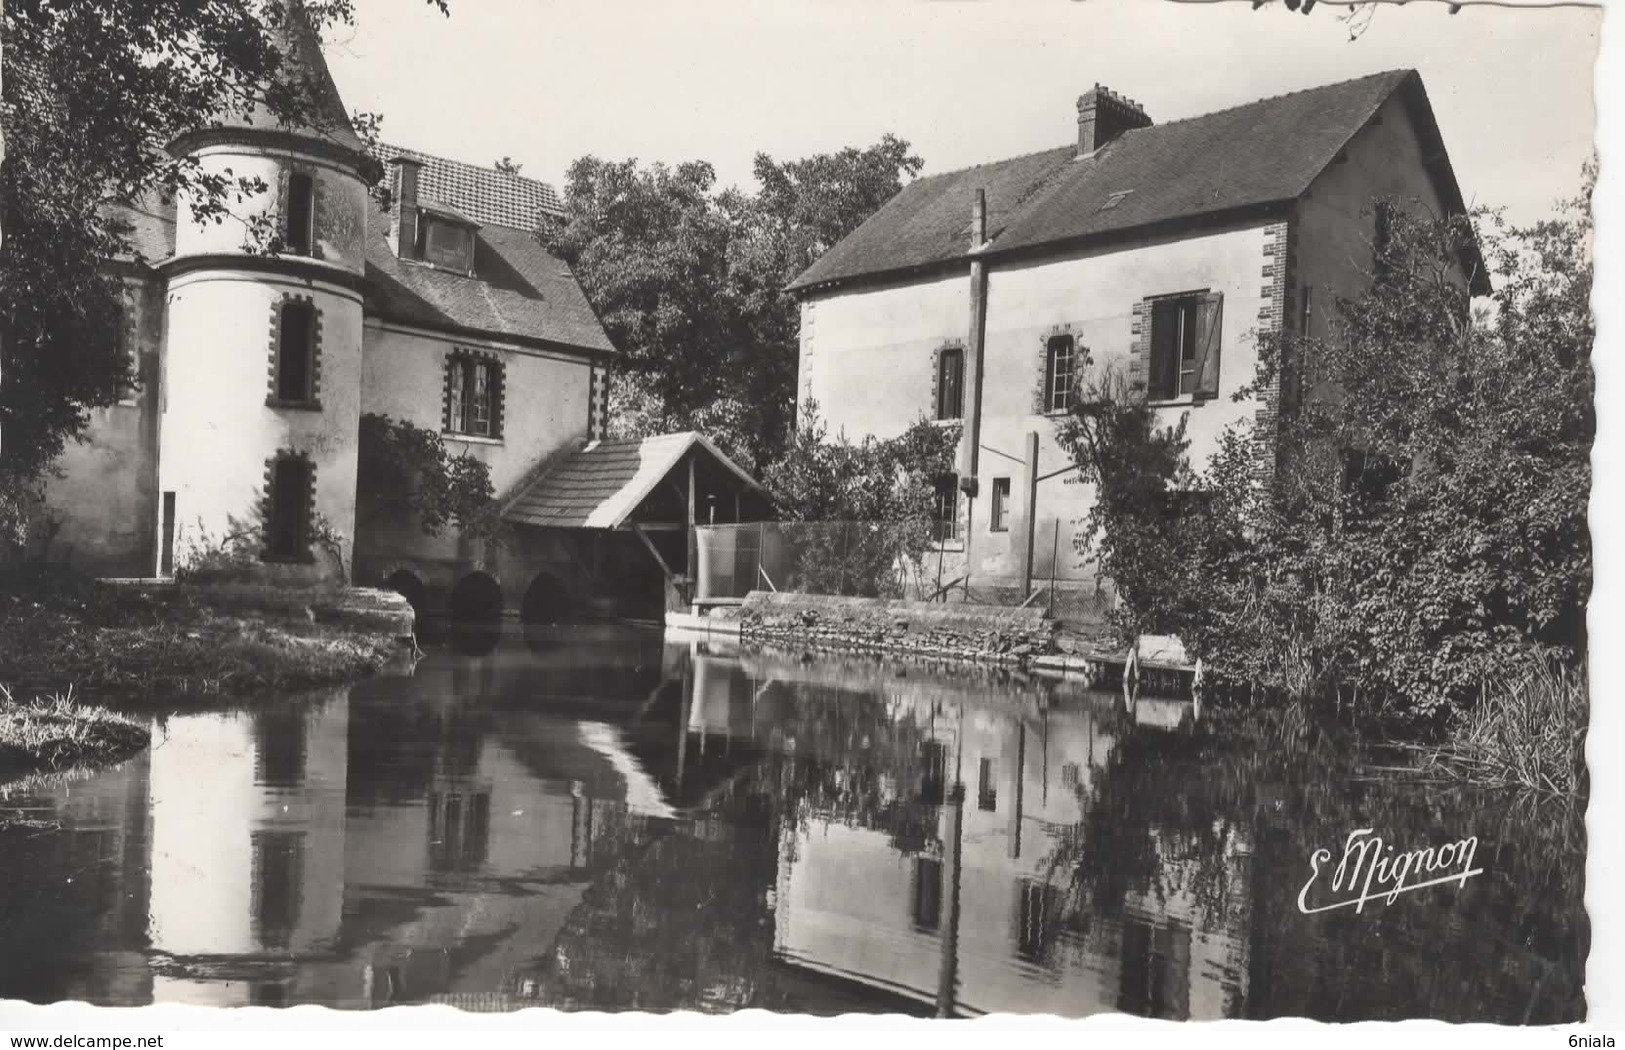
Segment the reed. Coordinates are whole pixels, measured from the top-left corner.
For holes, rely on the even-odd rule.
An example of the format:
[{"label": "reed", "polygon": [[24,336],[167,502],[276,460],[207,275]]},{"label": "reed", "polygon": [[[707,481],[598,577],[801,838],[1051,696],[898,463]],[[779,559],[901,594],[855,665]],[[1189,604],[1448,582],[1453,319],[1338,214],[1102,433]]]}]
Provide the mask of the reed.
[{"label": "reed", "polygon": [[1585,742],[1589,716],[1588,686],[1584,671],[1543,660],[1531,660],[1522,672],[1501,683],[1483,687],[1478,703],[1456,715],[1444,741],[1427,749],[1424,770],[1453,780],[1567,798],[1582,798],[1587,790]]}]

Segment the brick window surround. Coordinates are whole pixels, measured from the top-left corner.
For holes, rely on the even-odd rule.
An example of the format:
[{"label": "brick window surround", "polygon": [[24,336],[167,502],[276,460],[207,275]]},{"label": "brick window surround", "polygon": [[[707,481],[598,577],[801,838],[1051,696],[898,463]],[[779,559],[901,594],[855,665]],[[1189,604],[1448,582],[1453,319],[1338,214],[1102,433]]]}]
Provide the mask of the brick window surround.
[{"label": "brick window surround", "polygon": [[264,534],[263,562],[308,563],[314,560],[311,548],[315,505],[316,468],[307,453],[283,449],[266,460],[264,491],[260,508]]},{"label": "brick window surround", "polygon": [[[965,350],[963,342],[956,340],[948,340],[934,348],[931,355],[931,388],[929,410],[932,419],[942,421],[963,419],[965,404]],[[945,380],[950,386],[957,384],[957,400],[952,389],[944,389]]]},{"label": "brick window surround", "polygon": [[505,406],[504,364],[496,353],[465,348],[458,348],[447,355],[444,377],[443,404],[443,428],[447,435],[502,440]]},{"label": "brick window surround", "polygon": [[322,316],[311,295],[285,293],[273,302],[269,327],[268,388],[267,405],[271,407],[320,410]]}]

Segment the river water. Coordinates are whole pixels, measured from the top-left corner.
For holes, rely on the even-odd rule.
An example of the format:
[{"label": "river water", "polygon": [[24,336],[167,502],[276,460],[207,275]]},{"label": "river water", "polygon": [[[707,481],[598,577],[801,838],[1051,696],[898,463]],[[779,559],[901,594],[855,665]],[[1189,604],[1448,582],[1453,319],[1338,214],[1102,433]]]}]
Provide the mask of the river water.
[{"label": "river water", "polygon": [[[175,712],[152,700],[153,747],[114,769],[0,789],[0,998],[106,1004],[321,1005],[354,1009],[429,1002],[479,1009],[880,1011],[932,1015],[1120,1012],[1176,1019],[1306,1016],[1327,1020],[1424,1017],[1516,1023],[1572,1021],[1584,1016],[1583,824],[1566,810],[1420,783],[1296,710],[1235,722],[1180,698],[1125,700],[1053,679],[852,658],[742,653],[644,630],[511,628],[435,646],[410,670],[307,696]],[[1297,906],[1316,848],[1341,856],[1349,832],[1366,827],[1401,851],[1475,838],[1477,877],[1307,915]],[[1330,900],[1323,876],[1309,901]]]}]

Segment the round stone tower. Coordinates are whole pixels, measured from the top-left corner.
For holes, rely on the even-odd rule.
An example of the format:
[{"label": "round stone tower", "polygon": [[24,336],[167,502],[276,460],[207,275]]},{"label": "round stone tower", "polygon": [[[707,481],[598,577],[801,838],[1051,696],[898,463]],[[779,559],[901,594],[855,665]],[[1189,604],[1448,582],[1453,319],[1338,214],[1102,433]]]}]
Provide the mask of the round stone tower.
[{"label": "round stone tower", "polygon": [[255,175],[267,189],[248,201],[232,201],[225,219],[197,221],[195,200],[178,200],[174,256],[162,265],[168,284],[160,433],[160,574],[196,563],[209,552],[232,546],[256,559],[269,577],[330,576],[349,567],[354,526],[363,321],[368,156],[345,111],[300,0],[288,0],[276,32],[284,56],[279,78],[310,98],[314,120],[291,127],[263,108],[231,116],[171,144],[172,154],[194,158],[205,172],[233,179]]}]

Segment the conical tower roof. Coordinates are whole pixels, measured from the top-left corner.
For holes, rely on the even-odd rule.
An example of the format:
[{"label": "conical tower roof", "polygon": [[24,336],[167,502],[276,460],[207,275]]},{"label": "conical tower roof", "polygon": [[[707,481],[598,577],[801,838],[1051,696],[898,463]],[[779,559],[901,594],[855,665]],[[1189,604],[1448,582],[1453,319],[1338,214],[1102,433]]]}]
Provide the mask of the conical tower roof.
[{"label": "conical tower roof", "polygon": [[[267,130],[303,138],[364,155],[366,147],[355,131],[323,55],[320,38],[300,0],[281,0],[273,14],[278,20],[269,32],[283,59],[273,81],[262,88],[260,98],[246,112],[240,108],[219,115],[211,126],[200,133],[223,128]],[[265,99],[286,99],[293,101],[304,99],[314,117],[313,125],[289,123],[271,109]]]}]

